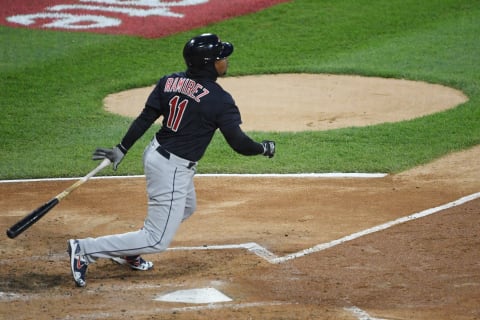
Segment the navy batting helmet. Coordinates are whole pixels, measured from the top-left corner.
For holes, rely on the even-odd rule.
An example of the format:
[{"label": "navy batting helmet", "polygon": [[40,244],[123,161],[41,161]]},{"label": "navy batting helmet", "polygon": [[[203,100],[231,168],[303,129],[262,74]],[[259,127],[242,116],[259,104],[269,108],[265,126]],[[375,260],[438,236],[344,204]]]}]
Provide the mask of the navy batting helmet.
[{"label": "navy batting helmet", "polygon": [[222,42],[216,34],[205,33],[207,34],[202,34],[193,38],[186,43],[183,50],[183,56],[188,67],[201,67],[217,60],[224,59],[233,53],[233,45],[228,42]]}]

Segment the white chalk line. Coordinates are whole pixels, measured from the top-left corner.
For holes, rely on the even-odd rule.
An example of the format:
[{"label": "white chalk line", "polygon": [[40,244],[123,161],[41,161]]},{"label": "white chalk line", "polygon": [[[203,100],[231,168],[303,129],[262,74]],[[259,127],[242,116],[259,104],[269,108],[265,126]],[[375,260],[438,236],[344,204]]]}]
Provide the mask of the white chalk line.
[{"label": "white chalk line", "polygon": [[179,247],[171,248],[168,250],[209,250],[232,249],[245,249],[251,252],[273,264],[278,264],[330,248],[372,233],[378,232],[399,224],[421,218],[468,202],[480,198],[480,192],[460,198],[454,201],[407,216],[372,227],[326,243],[319,244],[313,247],[302,250],[298,252],[279,257],[267,249],[254,242],[232,245],[222,245],[187,247]]},{"label": "white chalk line", "polygon": [[[421,218],[453,207],[458,206],[473,200],[480,198],[480,192],[479,192],[458,199],[448,203],[432,208],[428,209],[375,226],[346,236],[326,243],[322,243],[306,249],[280,257],[279,257],[264,247],[254,242],[238,244],[214,245],[175,247],[168,248],[167,251],[174,251],[213,250],[243,249],[253,253],[258,256],[273,264],[278,264],[314,253],[325,250],[344,243],[364,236],[370,234],[384,230],[396,225]],[[43,256],[32,256],[25,259],[31,260],[59,260],[65,258],[66,253],[61,254],[51,254]],[[1,260],[0,265],[8,262],[5,260]]]},{"label": "white chalk line", "polygon": [[370,316],[367,312],[355,306],[351,306],[353,307],[345,307],[344,310],[349,312],[359,320],[388,320],[383,318],[378,318]]},{"label": "white chalk line", "polygon": [[[210,177],[227,177],[250,178],[383,178],[389,174],[383,173],[334,173],[309,173],[287,174],[196,174],[195,178]],[[79,177],[70,177],[68,178],[50,178],[28,179],[4,180],[0,180],[0,184],[9,183],[41,182],[69,181],[82,179]],[[145,178],[145,175],[132,175],[128,176],[101,176],[93,177],[89,180],[118,179],[128,179]]]},{"label": "white chalk line", "polygon": [[415,220],[438,212],[447,209],[463,204],[476,199],[480,197],[480,192],[478,192],[461,198],[443,205],[432,208],[407,216],[364,230],[327,243],[319,244],[313,247],[282,257],[271,260],[268,262],[275,263],[282,263],[286,261],[304,256],[312,253],[321,251],[335,246],[361,237],[366,235],[384,230],[396,225],[409,221]]}]

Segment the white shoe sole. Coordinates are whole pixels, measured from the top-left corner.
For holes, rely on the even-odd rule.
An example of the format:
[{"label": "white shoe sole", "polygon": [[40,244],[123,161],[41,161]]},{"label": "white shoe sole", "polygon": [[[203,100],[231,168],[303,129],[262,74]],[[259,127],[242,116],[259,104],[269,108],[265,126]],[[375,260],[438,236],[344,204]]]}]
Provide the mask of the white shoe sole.
[{"label": "white shoe sole", "polygon": [[127,260],[120,257],[115,257],[111,258],[112,261],[120,265],[125,265],[135,270],[145,271],[149,270],[153,268],[153,263],[149,261],[148,261],[140,267],[137,267],[132,265],[127,262]]}]

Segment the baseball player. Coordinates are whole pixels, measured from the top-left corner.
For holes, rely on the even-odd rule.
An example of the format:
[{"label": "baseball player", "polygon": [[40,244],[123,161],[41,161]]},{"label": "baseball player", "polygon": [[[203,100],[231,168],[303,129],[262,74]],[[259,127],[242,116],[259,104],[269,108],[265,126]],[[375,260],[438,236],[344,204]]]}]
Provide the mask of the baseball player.
[{"label": "baseball player", "polygon": [[191,216],[196,208],[196,195],[193,180],[196,170],[197,162],[201,159],[217,128],[221,131],[231,148],[243,155],[263,155],[272,158],[275,152],[275,142],[266,140],[259,143],[254,141],[240,129],[241,117],[233,98],[216,81],[218,77],[226,74],[228,67],[228,58],[233,52],[233,45],[228,42],[223,42],[214,34],[201,34],[188,41],[184,46],[183,56],[188,69],[184,72],[172,73],[161,78],[149,96],[141,113],[133,122],[119,144],[113,148],[97,148],[93,154],[93,160],[101,160],[107,158],[112,161],[114,171],[131,147],[159,117],[163,117],[161,127],[144,151],[143,159],[148,199],[148,209],[143,228],[137,231],[94,238],[70,239],[68,243],[72,276],[76,285],[83,288],[86,284],[86,273],[88,265],[100,258],[108,258],[137,270],[150,270],[154,263],[143,259],[140,255],[162,252],[168,248],[181,222]]}]

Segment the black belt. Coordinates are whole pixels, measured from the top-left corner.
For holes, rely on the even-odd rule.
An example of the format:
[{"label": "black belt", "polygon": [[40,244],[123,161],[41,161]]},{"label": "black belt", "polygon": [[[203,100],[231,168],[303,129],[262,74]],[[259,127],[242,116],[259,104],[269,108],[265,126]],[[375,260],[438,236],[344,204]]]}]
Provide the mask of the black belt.
[{"label": "black belt", "polygon": [[[171,155],[172,154],[163,147],[161,145],[157,147],[156,151],[165,158],[169,160]],[[190,169],[197,163],[189,161],[187,168]]]}]

